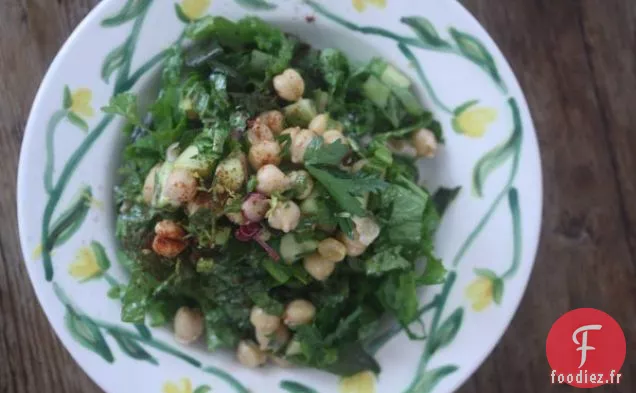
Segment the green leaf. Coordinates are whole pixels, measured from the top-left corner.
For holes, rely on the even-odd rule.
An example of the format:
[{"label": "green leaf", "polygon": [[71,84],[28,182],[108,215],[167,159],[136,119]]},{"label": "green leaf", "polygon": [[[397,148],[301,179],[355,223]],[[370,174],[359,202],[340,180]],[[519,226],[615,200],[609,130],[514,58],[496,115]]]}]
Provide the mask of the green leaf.
[{"label": "green leaf", "polygon": [[105,27],[113,27],[118,26],[131,20],[138,16],[151,4],[152,0],[128,0],[124,6],[115,14],[105,19],[100,24]]},{"label": "green leaf", "polygon": [[343,210],[357,216],[365,216],[367,212],[363,208],[360,202],[355,196],[363,195],[366,192],[377,192],[383,190],[388,187],[387,183],[377,178],[358,173],[353,175],[342,171],[338,169],[313,166],[314,165],[306,165],[307,170],[327,191]]},{"label": "green leaf", "polygon": [[350,71],[348,59],[341,51],[332,48],[328,48],[321,51],[319,58],[319,65],[325,81],[329,87],[329,91],[331,95],[344,93],[345,85],[349,77]]},{"label": "green leaf", "polygon": [[451,28],[450,33],[457,45],[459,49],[464,56],[478,65],[488,72],[491,76],[499,85],[503,87],[503,82],[500,76],[493,58],[482,42],[475,37],[467,33]]},{"label": "green leaf", "polygon": [[109,332],[111,336],[115,339],[119,346],[122,351],[129,356],[134,359],[143,361],[147,361],[152,364],[158,365],[157,360],[151,355],[135,340],[120,333],[116,330],[110,328]]},{"label": "green leaf", "polygon": [[180,4],[179,3],[175,3],[174,5],[175,7],[175,11],[178,18],[179,19],[183,22],[185,23],[189,23],[191,22],[183,10]]},{"label": "green leaf", "polygon": [[442,379],[458,370],[458,367],[454,365],[447,365],[434,369],[425,371],[417,375],[417,379],[405,393],[431,393]]},{"label": "green leaf", "polygon": [[345,376],[345,377],[354,375],[364,371],[370,371],[378,375],[382,369],[376,359],[365,350],[360,343],[352,343],[350,344],[345,344],[338,349],[338,357],[336,362],[324,368],[325,370],[338,375]]},{"label": "green leaf", "polygon": [[464,310],[463,308],[459,307],[447,318],[431,336],[429,339],[428,347],[431,355],[435,353],[438,350],[450,344],[457,334],[461,326],[463,320]]},{"label": "green leaf", "polygon": [[407,325],[413,321],[417,316],[418,302],[419,304],[416,288],[415,275],[411,272],[392,272],[383,280],[376,293],[378,299],[386,309],[392,312],[403,325]]},{"label": "green leaf", "polygon": [[65,109],[69,109],[72,105],[72,95],[70,89],[68,85],[65,85],[64,89],[63,98],[63,108]]},{"label": "green leaf", "polygon": [[521,134],[520,129],[517,128],[507,141],[495,147],[484,155],[476,164],[473,170],[472,181],[473,192],[479,197],[483,197],[483,187],[485,182],[489,175],[504,164],[508,160],[513,157],[519,148],[521,141]]},{"label": "green leaf", "polygon": [[315,390],[298,382],[286,380],[282,380],[280,384],[280,388],[290,393],[319,393]]},{"label": "green leaf", "polygon": [[208,393],[212,391],[212,388],[208,385],[201,385],[195,389],[193,393]]},{"label": "green leaf", "polygon": [[66,326],[73,338],[81,345],[97,354],[109,363],[114,363],[114,358],[110,349],[98,327],[90,318],[77,313],[68,305],[65,317]]},{"label": "green leaf", "polygon": [[287,265],[275,262],[269,258],[262,261],[261,263],[264,268],[279,284],[283,284],[290,280],[293,274],[290,269]]},{"label": "green leaf", "polygon": [[67,114],[67,118],[71,123],[79,128],[83,131],[88,133],[89,127],[85,120],[84,120],[79,116],[70,110]]},{"label": "green leaf", "polygon": [[236,3],[242,7],[254,10],[261,10],[263,11],[276,9],[278,5],[271,3],[264,0],[235,0]]},{"label": "green leaf", "polygon": [[127,41],[125,43],[117,47],[110,52],[104,60],[101,70],[101,77],[104,82],[109,83],[110,77],[114,72],[125,64],[128,54],[128,50],[129,46]]},{"label": "green leaf", "polygon": [[496,304],[500,305],[502,300],[504,289],[504,281],[500,278],[498,278],[493,281],[493,300],[494,300]]},{"label": "green leaf", "polygon": [[337,140],[333,143],[329,144],[325,144],[322,138],[313,138],[305,151],[304,160],[307,165],[323,165],[338,166],[349,152],[349,148],[339,140]]},{"label": "green leaf", "polygon": [[402,246],[397,246],[375,253],[372,257],[365,261],[365,267],[367,275],[373,275],[380,276],[387,272],[394,270],[405,270],[412,267],[411,263],[401,255],[402,250]]},{"label": "green leaf", "polygon": [[129,92],[125,92],[112,97],[108,105],[102,108],[102,111],[109,114],[119,115],[123,117],[131,123],[135,125],[142,124],[139,115],[137,100],[137,96],[134,94]]},{"label": "green leaf", "polygon": [[427,18],[418,16],[412,16],[410,17],[403,17],[401,21],[413,29],[419,38],[425,43],[433,47],[442,48],[446,48],[451,47],[449,43],[442,39],[434,26]]},{"label": "green leaf", "polygon": [[448,271],[447,270],[442,263],[440,259],[436,258],[429,257],[427,261],[424,273],[417,280],[417,285],[433,285],[440,284],[444,282]]},{"label": "green leaf", "polygon": [[451,203],[456,199],[459,194],[461,190],[461,186],[457,186],[459,187],[451,188],[441,187],[436,190],[432,197],[433,202],[439,216],[442,217],[448,208]]},{"label": "green leaf", "polygon": [[63,244],[73,236],[82,225],[86,218],[91,205],[92,197],[92,190],[90,186],[84,186],[71,203],[69,208],[64,211],[53,223],[50,230],[49,241],[45,246],[49,251]]}]

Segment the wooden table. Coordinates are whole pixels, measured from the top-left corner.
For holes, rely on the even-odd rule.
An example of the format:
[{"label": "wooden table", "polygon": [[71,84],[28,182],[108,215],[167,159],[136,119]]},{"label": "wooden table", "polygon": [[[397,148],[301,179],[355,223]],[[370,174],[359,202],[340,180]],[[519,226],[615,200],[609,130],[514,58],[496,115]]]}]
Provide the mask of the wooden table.
[{"label": "wooden table", "polygon": [[[636,361],[634,356],[636,333],[636,91],[636,2],[632,0],[465,0],[465,4],[487,28],[511,63],[526,93],[536,124],[541,149],[545,187],[545,206],[540,250],[528,290],[515,319],[497,348],[479,370],[461,389],[461,393],[522,393],[576,391],[570,387],[550,385],[544,341],[552,323],[567,310],[580,307],[595,307],[608,312],[623,326],[628,342],[628,353],[621,385],[597,388],[598,392],[636,392]],[[50,62],[71,31],[98,1],[92,0],[0,0],[0,229],[0,393],[95,392],[101,391],[74,362],[55,336],[38,304],[23,265],[17,233],[15,190],[19,150],[26,119],[37,88]]]}]

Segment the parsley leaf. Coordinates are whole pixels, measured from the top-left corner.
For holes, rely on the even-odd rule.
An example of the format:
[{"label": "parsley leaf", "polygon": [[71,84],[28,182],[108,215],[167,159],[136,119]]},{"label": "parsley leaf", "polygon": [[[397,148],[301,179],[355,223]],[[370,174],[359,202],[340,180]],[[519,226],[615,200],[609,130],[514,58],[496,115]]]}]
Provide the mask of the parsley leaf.
[{"label": "parsley leaf", "polygon": [[112,97],[108,105],[102,108],[105,113],[123,116],[126,120],[135,125],[141,125],[137,102],[137,96],[129,92],[124,93]]},{"label": "parsley leaf", "polygon": [[396,270],[403,270],[411,268],[412,264],[401,255],[402,250],[402,246],[395,246],[376,253],[365,262],[366,274],[371,275],[379,276],[389,271]]},{"label": "parsley leaf", "polygon": [[366,212],[361,203],[356,197],[362,195],[366,192],[376,192],[384,189],[388,187],[387,183],[373,176],[361,174],[352,174],[333,168],[328,168],[311,165],[306,165],[306,168],[309,172],[327,191],[343,210],[357,216],[365,216]]},{"label": "parsley leaf", "polygon": [[322,138],[313,138],[306,150],[304,157],[305,163],[309,165],[327,165],[336,166],[340,164],[349,151],[348,147],[339,140],[337,140],[333,143],[329,144],[325,144]]}]

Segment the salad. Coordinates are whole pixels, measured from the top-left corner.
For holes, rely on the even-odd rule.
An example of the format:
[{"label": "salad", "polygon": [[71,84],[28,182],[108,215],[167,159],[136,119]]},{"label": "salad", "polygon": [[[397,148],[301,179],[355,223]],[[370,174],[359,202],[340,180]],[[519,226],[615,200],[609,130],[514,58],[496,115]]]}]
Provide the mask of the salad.
[{"label": "salad", "polygon": [[118,208],[116,234],[121,246],[121,261],[130,273],[130,282],[121,292],[123,322],[173,327],[176,341],[188,345],[204,337],[210,351],[232,348],[243,365],[256,368],[270,360],[281,366],[302,365],[348,376],[364,370],[380,371],[372,349],[397,328],[404,328],[413,339],[421,338],[408,327],[418,319],[418,288],[443,282],[446,272],[433,250],[433,236],[439,217],[429,192],[418,184],[417,158],[434,156],[442,137],[440,126],[412,93],[412,82],[400,71],[379,57],[364,65],[354,65],[337,49],[316,49],[257,18],[248,17],[236,22],[212,15],[189,24],[185,43],[170,49],[163,68],[159,95],[141,117],[136,96],[128,92],[114,97],[104,111],[125,117],[127,143],[123,153],[120,184],[114,189]]}]

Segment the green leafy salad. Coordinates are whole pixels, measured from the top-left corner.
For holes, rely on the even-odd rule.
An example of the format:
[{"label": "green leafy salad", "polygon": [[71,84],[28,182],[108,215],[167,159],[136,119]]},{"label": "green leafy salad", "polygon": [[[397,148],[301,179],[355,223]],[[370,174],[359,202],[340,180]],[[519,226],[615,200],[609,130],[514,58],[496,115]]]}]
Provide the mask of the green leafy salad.
[{"label": "green leafy salad", "polygon": [[116,96],[103,111],[125,117],[127,144],[122,156],[122,180],[115,190],[118,207],[116,233],[123,251],[121,260],[132,276],[128,285],[121,290],[122,320],[128,323],[173,326],[176,341],[188,345],[203,337],[210,351],[227,348],[235,350],[239,361],[247,367],[261,366],[270,360],[279,365],[296,364],[348,376],[364,370],[381,371],[373,356],[373,344],[391,329],[404,328],[414,340],[420,338],[408,326],[418,319],[418,288],[443,282],[446,271],[433,252],[433,234],[440,219],[428,191],[418,185],[417,157],[432,157],[441,141],[441,128],[412,92],[411,80],[379,57],[362,66],[350,63],[344,53],[336,49],[315,49],[257,18],[247,17],[237,22],[209,16],[188,25],[185,44],[170,49],[162,71],[160,92],[143,117],[139,113],[136,96],[128,93]]}]

